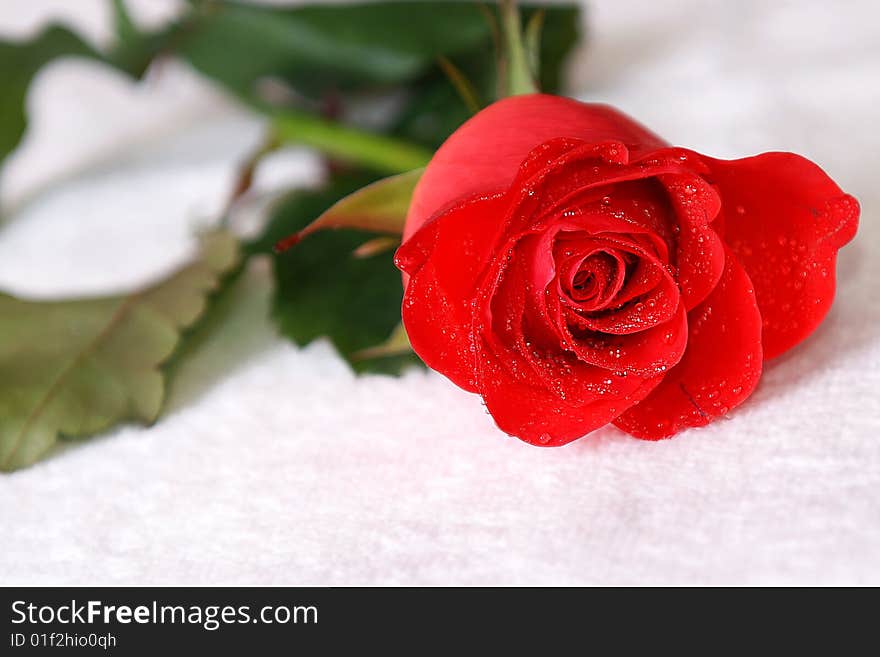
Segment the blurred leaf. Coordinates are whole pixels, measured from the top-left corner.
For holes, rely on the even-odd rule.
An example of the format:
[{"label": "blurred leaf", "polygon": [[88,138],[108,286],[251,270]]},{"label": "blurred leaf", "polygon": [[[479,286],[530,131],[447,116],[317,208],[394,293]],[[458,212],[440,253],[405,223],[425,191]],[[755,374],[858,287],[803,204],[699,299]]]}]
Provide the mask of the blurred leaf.
[{"label": "blurred leaf", "polygon": [[[273,257],[276,282],[273,314],[282,333],[300,346],[326,335],[356,371],[378,371],[393,372],[414,359],[407,357],[382,358],[370,360],[351,360],[353,353],[378,345],[386,341],[400,320],[400,309],[403,292],[400,273],[393,264],[393,251],[386,251],[366,257],[356,257],[355,251],[375,234],[359,230],[342,230],[318,232],[300,246]],[[335,179],[326,189],[310,192],[297,192],[282,201],[273,212],[267,234],[252,248],[267,251],[280,237],[298,232],[323,213],[339,199],[361,188],[372,180],[361,175]]]},{"label": "blurred leaf", "polygon": [[[377,233],[402,234],[406,220],[406,216],[415,187],[425,169],[417,169],[412,171],[385,178],[369,184],[346,196],[338,201],[303,228],[280,241],[276,246],[276,250],[287,250],[309,235],[322,230],[343,228],[356,229]],[[362,247],[357,252],[363,253]]]},{"label": "blurred leaf", "polygon": [[[436,149],[460,125],[470,117],[471,112],[441,70],[434,70],[413,84],[407,101],[392,126],[392,134]],[[534,25],[536,14],[543,13],[542,33],[539,45],[540,87],[545,93],[559,93],[563,77],[563,64],[578,41],[580,15],[578,6],[549,6],[538,9],[529,5],[520,5],[526,25]],[[487,37],[477,49],[450,60],[473,86],[476,94],[481,99],[495,99],[498,85],[493,41],[487,23]]]},{"label": "blurred leaf", "polygon": [[[350,357],[358,374],[389,374],[398,375],[409,367],[416,366],[424,368],[425,365],[410,345],[402,324],[398,324],[387,340],[378,346],[356,352]],[[401,343],[401,332],[406,343]]]},{"label": "blurred leaf", "polygon": [[176,33],[176,26],[164,27],[153,33],[144,32],[137,27],[127,9],[126,0],[110,0],[112,8],[115,42],[104,56],[106,62],[134,77],[142,76],[152,61],[161,53],[170,49],[174,44]]},{"label": "blurred leaf", "polygon": [[[192,11],[173,28],[173,49],[202,72],[245,99],[258,100],[257,85],[261,80],[275,79],[312,98],[320,98],[329,91],[357,91],[382,86],[409,84],[438,71],[437,59],[444,57],[463,67],[465,62],[480,62],[482,68],[493,68],[492,29],[476,1],[376,2],[288,7],[261,6],[233,0],[214,0],[192,3]],[[560,62],[577,37],[578,6],[546,7],[546,33],[541,52],[545,89],[550,92],[558,88]],[[524,18],[530,19],[537,11],[534,5],[523,5]]]},{"label": "blurred leaf", "polygon": [[399,323],[394,329],[386,341],[373,347],[367,348],[352,354],[353,359],[358,360],[363,360],[385,356],[400,355],[412,351],[412,347],[402,323]]},{"label": "blurred leaf", "polygon": [[471,114],[477,114],[484,106],[480,100],[479,96],[471,81],[464,75],[462,71],[445,56],[438,57],[438,64],[458,94],[465,106]]},{"label": "blurred leaf", "polygon": [[139,38],[140,32],[133,21],[127,9],[125,0],[112,0],[114,30],[118,39],[122,41],[131,41]]},{"label": "blurred leaf", "polygon": [[345,89],[402,83],[415,79],[434,66],[437,56],[455,54],[474,49],[488,38],[488,28],[475,5],[469,2],[388,2],[281,7],[258,6],[227,0],[197,4],[193,14],[181,23],[180,53],[198,69],[242,96],[251,96],[257,79],[269,77],[279,78],[301,92],[315,94],[330,86]]},{"label": "blurred leaf", "polygon": [[43,66],[54,59],[70,55],[99,58],[99,54],[77,36],[65,28],[57,26],[50,26],[32,40],[20,42],[0,40],[0,164],[15,148],[23,136],[26,126],[25,101],[28,89],[32,79]]},{"label": "blurred leaf", "polygon": [[[412,85],[406,102],[392,124],[391,134],[421,144],[435,150],[465,121],[472,116],[469,109],[443,74],[439,72]],[[494,98],[494,90],[490,88],[487,95],[485,81],[488,76],[482,69],[486,63],[478,63],[469,65],[459,65],[459,69],[473,83],[475,88],[482,98]],[[492,56],[487,50],[484,61],[491,61]]]},{"label": "blurred leaf", "polygon": [[181,330],[192,325],[204,312],[208,296],[217,289],[222,278],[234,268],[239,259],[237,242],[229,233],[219,232],[205,236],[198,258],[164,280],[144,290],[125,296],[46,302],[28,301],[0,294],[0,469],[8,471],[30,465],[43,456],[61,438],[92,435],[124,420],[154,421],[160,410],[164,393],[164,378],[158,367],[170,356],[179,342]]}]

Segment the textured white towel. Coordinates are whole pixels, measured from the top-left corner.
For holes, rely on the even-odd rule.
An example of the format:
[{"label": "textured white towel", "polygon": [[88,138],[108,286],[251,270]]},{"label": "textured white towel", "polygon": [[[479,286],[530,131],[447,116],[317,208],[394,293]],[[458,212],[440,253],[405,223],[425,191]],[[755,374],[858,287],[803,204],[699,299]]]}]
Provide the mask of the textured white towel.
[{"label": "textured white towel", "polygon": [[[172,386],[167,414],[154,428],[123,427],[0,480],[0,584],[311,584],[880,583],[880,293],[880,201],[877,112],[880,102],[880,7],[873,1],[642,2],[607,0],[590,8],[590,46],[579,54],[570,74],[580,97],[614,103],[673,142],[726,158],[771,150],[795,150],[820,163],[863,207],[860,235],[840,256],[838,298],[829,319],[810,340],[769,366],[756,394],[726,419],[657,444],[634,440],[610,427],[562,449],[538,449],[508,438],[496,429],[478,400],[434,373],[412,372],[404,378],[354,377],[324,342],[301,350],[276,337],[267,318],[266,268],[258,263],[244,280],[225,331],[186,365]],[[192,247],[192,229],[213,217],[225,198],[236,162],[259,138],[260,123],[182,66],[167,67],[159,77],[138,86],[87,62],[65,61],[41,73],[29,100],[36,119],[22,150],[4,171],[3,193],[19,210],[0,232],[0,288],[38,296],[116,291],[138,284],[180,263]],[[26,34],[52,14],[66,16],[98,39],[107,34],[105,1],[6,0],[0,10],[0,32]],[[315,179],[312,156],[295,150],[276,159],[260,179],[262,187]],[[34,187],[80,162],[102,162],[27,203]],[[174,2],[131,1],[140,17],[157,21],[174,9]]]}]

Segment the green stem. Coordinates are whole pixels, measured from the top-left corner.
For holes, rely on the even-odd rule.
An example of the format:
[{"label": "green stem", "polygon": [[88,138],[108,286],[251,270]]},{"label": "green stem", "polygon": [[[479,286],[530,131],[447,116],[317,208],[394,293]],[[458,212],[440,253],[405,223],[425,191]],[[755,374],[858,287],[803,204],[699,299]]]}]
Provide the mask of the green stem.
[{"label": "green stem", "polygon": [[362,165],[380,172],[392,174],[401,173],[424,167],[434,155],[431,151],[415,144],[389,137],[352,128],[302,112],[285,111],[272,113],[272,129],[281,142],[298,144],[315,148],[330,156]]},{"label": "green stem", "polygon": [[501,0],[499,6],[501,21],[501,30],[503,34],[504,51],[506,58],[506,92],[508,96],[530,94],[539,92],[536,82],[529,63],[529,59],[523,41],[522,27],[519,10],[514,0]]}]

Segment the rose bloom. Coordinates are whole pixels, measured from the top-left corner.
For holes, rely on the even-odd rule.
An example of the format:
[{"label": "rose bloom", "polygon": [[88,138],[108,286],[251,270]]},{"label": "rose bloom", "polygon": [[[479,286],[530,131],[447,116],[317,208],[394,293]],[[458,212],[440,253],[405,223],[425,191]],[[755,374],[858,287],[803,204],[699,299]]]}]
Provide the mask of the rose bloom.
[{"label": "rose bloom", "polygon": [[500,429],[535,445],[562,445],[610,422],[639,439],[661,439],[688,427],[705,425],[742,403],[757,386],[764,361],[783,353],[810,335],[828,312],[834,296],[836,253],[856,232],[859,209],[856,199],[846,194],[815,164],[792,153],[769,153],[738,160],[718,160],[669,144],[615,109],[543,94],[504,99],[471,118],[438,150],[415,189],[396,263],[406,275],[402,319],[415,352],[430,366],[466,390],[480,394]]}]

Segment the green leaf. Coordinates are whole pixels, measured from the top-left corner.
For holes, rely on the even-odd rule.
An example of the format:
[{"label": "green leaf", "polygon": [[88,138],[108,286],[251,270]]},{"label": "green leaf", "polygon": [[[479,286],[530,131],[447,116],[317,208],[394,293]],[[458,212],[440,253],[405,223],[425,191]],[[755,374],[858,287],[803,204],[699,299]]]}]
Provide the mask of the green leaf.
[{"label": "green leaf", "polygon": [[465,106],[471,114],[477,114],[484,106],[473,84],[455,64],[446,57],[442,56],[438,58],[438,64],[458,94]]},{"label": "green leaf", "polygon": [[[258,82],[267,79],[275,79],[312,98],[320,98],[328,91],[354,91],[412,83],[439,71],[437,60],[442,56],[465,68],[465,61],[491,64],[492,29],[477,3],[468,1],[414,2],[377,2],[289,7],[270,7],[229,0],[192,3],[192,10],[169,30],[168,46],[202,72],[248,101],[259,99]],[[561,18],[569,23],[569,30],[576,32],[577,6],[547,8],[547,23],[552,32]],[[554,47],[567,52],[570,45],[567,34]],[[557,86],[558,74],[543,83],[549,92]],[[536,11],[534,5],[522,6],[526,19]],[[547,68],[555,64],[552,57]]]},{"label": "green leaf", "polygon": [[327,229],[349,228],[372,232],[399,235],[403,233],[407,213],[415,187],[425,169],[417,169],[412,171],[382,179],[367,185],[341,199],[302,229],[278,243],[276,249],[283,251],[297,244],[310,234]]},{"label": "green leaf", "polygon": [[165,27],[153,33],[142,31],[134,22],[127,9],[126,0],[111,0],[115,37],[115,42],[104,56],[104,60],[109,64],[134,77],[141,77],[153,59],[160,53],[173,47],[175,38],[178,38],[177,26]]},{"label": "green leaf", "polygon": [[[407,102],[393,122],[391,130],[392,134],[436,149],[462,123],[470,117],[471,111],[442,71],[438,69],[421,78],[411,86]],[[527,25],[536,25],[535,15],[542,13],[544,17],[539,46],[540,86],[547,93],[559,93],[563,78],[563,64],[579,39],[579,8],[575,6],[550,6],[539,9],[525,5],[520,7]],[[463,76],[471,82],[478,97],[482,99],[495,99],[498,85],[494,48],[491,36],[487,34],[486,40],[475,50],[456,57],[453,62]]]},{"label": "green leaf", "polygon": [[129,41],[138,39],[140,32],[130,16],[126,5],[125,0],[112,0],[113,16],[114,27],[117,38],[121,41]]},{"label": "green leaf", "polygon": [[31,81],[40,68],[54,59],[65,56],[101,57],[94,50],[77,36],[65,28],[51,25],[33,40],[21,42],[0,40],[0,164],[13,151],[20,141],[26,129],[25,99]]},{"label": "green leaf", "polygon": [[488,28],[475,4],[468,2],[386,2],[300,7],[268,7],[223,0],[201,4],[180,26],[179,52],[198,69],[240,95],[253,95],[255,81],[274,76],[302,92],[315,95],[327,88],[352,89],[378,85],[398,84],[413,80],[435,66],[436,57],[473,50],[488,39]]},{"label": "green leaf", "polygon": [[404,326],[401,323],[396,326],[387,340],[380,345],[362,350],[353,354],[353,358],[358,359],[366,359],[378,357],[404,354],[413,350]]},{"label": "green leaf", "polygon": [[[355,253],[360,246],[376,234],[360,230],[341,229],[316,233],[301,245],[273,258],[276,286],[273,304],[273,315],[282,333],[300,346],[326,335],[356,371],[396,371],[413,360],[410,356],[353,361],[352,354],[385,342],[399,323],[403,289],[400,273],[393,264],[393,251],[384,251],[364,257]],[[252,248],[259,251],[268,251],[279,238],[299,231],[343,197],[361,188],[371,180],[361,175],[335,179],[326,189],[312,192],[297,192],[282,201],[272,214],[268,231]]]},{"label": "green leaf", "polygon": [[413,350],[402,323],[396,326],[389,337],[381,344],[351,354],[351,361],[359,366],[359,370],[363,372],[399,373],[407,365],[424,365]]},{"label": "green leaf", "polygon": [[156,285],[125,296],[45,302],[31,301],[0,294],[0,469],[7,471],[30,465],[46,454],[61,437],[90,436],[126,419],[152,423],[159,415],[164,393],[164,379],[159,367],[177,347],[181,330],[193,325],[205,310],[207,297],[218,288],[221,280],[239,261],[237,242],[229,233],[217,232],[204,236],[199,257]]},{"label": "green leaf", "polygon": [[400,322],[393,330],[390,336],[381,344],[361,350],[352,354],[353,360],[366,360],[380,357],[391,356],[406,354],[412,351],[412,347],[404,327]]}]

